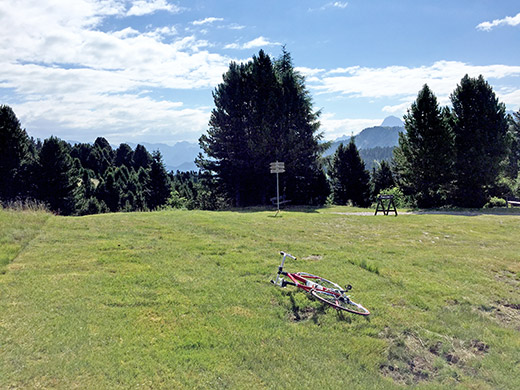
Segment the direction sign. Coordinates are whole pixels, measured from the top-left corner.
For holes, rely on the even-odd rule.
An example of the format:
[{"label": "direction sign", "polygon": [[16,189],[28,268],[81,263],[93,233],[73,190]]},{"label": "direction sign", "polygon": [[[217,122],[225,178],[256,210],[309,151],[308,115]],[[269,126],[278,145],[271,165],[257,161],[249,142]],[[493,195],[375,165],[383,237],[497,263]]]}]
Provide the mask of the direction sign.
[{"label": "direction sign", "polygon": [[273,173],[284,173],[285,171],[285,167],[284,162],[279,162],[278,161],[270,163],[270,172]]}]

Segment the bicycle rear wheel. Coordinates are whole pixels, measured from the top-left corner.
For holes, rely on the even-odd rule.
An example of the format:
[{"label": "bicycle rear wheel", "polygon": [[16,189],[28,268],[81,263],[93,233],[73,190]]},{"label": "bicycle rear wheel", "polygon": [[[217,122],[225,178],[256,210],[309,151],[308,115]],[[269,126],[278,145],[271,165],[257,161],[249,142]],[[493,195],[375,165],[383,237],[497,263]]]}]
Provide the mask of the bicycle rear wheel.
[{"label": "bicycle rear wheel", "polygon": [[316,298],[322,302],[327,304],[338,310],[343,310],[355,314],[366,316],[370,314],[369,310],[365,308],[361,305],[356,303],[347,297],[343,294],[337,295],[331,292],[316,290],[316,289],[311,290],[311,294]]}]

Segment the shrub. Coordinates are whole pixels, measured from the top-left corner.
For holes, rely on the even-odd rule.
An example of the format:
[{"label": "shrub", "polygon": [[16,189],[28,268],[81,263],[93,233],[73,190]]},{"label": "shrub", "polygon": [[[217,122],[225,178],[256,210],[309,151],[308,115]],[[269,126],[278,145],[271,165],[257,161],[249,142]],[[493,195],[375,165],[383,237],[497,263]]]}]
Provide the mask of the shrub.
[{"label": "shrub", "polygon": [[505,199],[500,198],[496,197],[492,197],[484,207],[485,208],[494,208],[507,207],[507,203]]},{"label": "shrub", "polygon": [[[381,195],[393,195],[394,197],[394,202],[397,208],[404,208],[411,207],[412,203],[412,202],[409,196],[404,195],[402,191],[399,187],[394,187],[382,190],[381,190],[378,196]],[[376,200],[377,202],[377,198],[376,196]],[[375,209],[375,204],[374,207]]]}]

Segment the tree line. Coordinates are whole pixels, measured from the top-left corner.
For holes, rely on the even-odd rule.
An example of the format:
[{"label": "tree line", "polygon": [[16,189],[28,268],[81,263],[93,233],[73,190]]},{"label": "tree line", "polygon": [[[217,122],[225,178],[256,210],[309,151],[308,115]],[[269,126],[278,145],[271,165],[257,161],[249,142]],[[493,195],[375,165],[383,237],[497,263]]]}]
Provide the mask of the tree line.
[{"label": "tree line", "polygon": [[105,138],[98,137],[93,144],[79,143],[72,146],[68,143],[56,137],[50,137],[42,142],[29,137],[10,107],[3,105],[0,109],[0,200],[5,203],[29,199],[43,203],[52,211],[65,215],[81,215],[108,212],[144,210],[154,209],[165,204],[171,196],[172,182],[165,169],[160,152],[155,150],[151,155],[144,146],[138,144],[134,151],[126,144],[121,144],[115,151]]},{"label": "tree line", "polygon": [[[0,106],[0,200],[4,203],[18,199],[34,199],[44,203],[55,212],[80,215],[112,211],[154,210],[163,206],[210,209],[270,204],[276,193],[276,182],[269,170],[270,161],[285,161],[286,172],[280,175],[281,193],[294,204],[319,205],[327,203],[369,206],[381,192],[389,191],[403,197],[411,205],[423,208],[448,206],[483,207],[492,197],[519,196],[520,130],[520,112],[509,117],[484,77],[472,78],[465,76],[450,96],[452,107],[440,107],[433,92],[425,85],[404,117],[405,127],[391,161],[379,161],[368,171],[353,140],[339,146],[333,156],[321,157],[330,144],[323,141],[319,120],[320,112],[315,110],[303,76],[294,68],[290,54],[284,48],[281,57],[273,59],[262,50],[246,63],[232,63],[213,93],[215,106],[211,113],[208,131],[198,139],[203,152],[195,159],[199,172],[166,172],[160,151],[149,153],[141,144],[134,149],[124,143],[114,150],[105,138],[97,138],[93,144],[82,143],[71,145],[55,137],[40,141],[29,137],[9,106]],[[387,156],[389,151],[381,150],[379,154]]]}]

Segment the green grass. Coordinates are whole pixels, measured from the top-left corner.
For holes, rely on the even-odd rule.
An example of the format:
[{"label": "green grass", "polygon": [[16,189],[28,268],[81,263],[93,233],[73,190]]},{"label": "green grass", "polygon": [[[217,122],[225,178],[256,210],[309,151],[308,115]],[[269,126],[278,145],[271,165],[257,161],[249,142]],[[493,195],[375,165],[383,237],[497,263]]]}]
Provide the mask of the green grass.
[{"label": "green grass", "polygon": [[[309,388],[390,389],[410,385],[422,388],[515,389],[520,381],[520,216],[507,214],[471,216],[431,215],[368,216],[336,214],[354,209],[337,207],[320,209],[291,209],[274,218],[274,212],[258,209],[223,212],[189,211],[113,214],[79,217],[58,217],[43,213],[0,211],[0,255],[5,273],[0,276],[0,388],[126,388],[170,389],[175,388],[232,388],[265,389],[294,387]],[[287,270],[311,272],[352,287],[351,296],[372,311],[370,318],[338,313],[290,287],[283,290],[269,283],[279,264],[281,249],[296,255],[300,260],[287,262]]]}]

